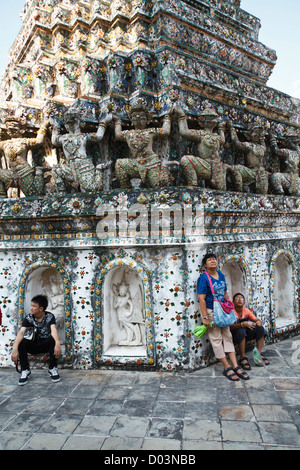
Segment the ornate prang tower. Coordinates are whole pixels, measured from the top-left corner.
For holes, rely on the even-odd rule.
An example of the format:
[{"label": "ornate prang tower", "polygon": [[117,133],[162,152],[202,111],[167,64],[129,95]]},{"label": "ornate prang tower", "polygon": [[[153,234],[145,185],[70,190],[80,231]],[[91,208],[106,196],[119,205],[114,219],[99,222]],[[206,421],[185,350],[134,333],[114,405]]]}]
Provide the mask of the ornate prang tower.
[{"label": "ornate prang tower", "polygon": [[[11,344],[33,294],[44,292],[52,299],[51,308],[57,316],[64,350],[63,364],[75,367],[156,367],[161,370],[192,369],[210,364],[212,357],[206,336],[200,340],[193,335],[194,327],[201,322],[195,286],[201,267],[202,256],[208,251],[216,252],[231,295],[241,290],[267,330],[269,341],[298,332],[300,326],[297,265],[300,261],[299,100],[266,86],[276,62],[276,52],[259,41],[260,20],[242,9],[241,0],[26,0],[22,14],[23,26],[9,54],[9,61],[0,86],[0,118],[2,161],[0,173],[0,269],[2,324],[0,347],[0,365],[10,365]],[[6,148],[4,144],[12,139],[11,128],[20,125],[18,137],[26,140],[26,158],[17,167],[18,147]],[[149,119],[146,131],[129,134],[133,129],[132,113],[146,111]],[[81,132],[71,132],[68,126],[74,116],[80,117]],[[154,142],[147,154],[141,153],[152,138]],[[206,121],[215,122],[210,130]],[[131,161],[135,150],[137,163]]]},{"label": "ornate prang tower", "polygon": [[81,1],[70,0],[58,1],[28,0],[22,13],[23,26],[10,52],[9,63],[2,81],[1,92],[2,120],[5,114],[19,112],[26,116],[31,125],[39,125],[46,104],[69,106],[78,98],[85,104],[86,118],[95,119],[99,112],[98,105],[111,101],[115,103],[115,111],[125,115],[125,109],[138,95],[144,98],[157,118],[165,113],[170,100],[169,91],[174,89],[178,92],[180,103],[191,118],[199,113],[206,99],[213,103],[222,117],[230,116],[234,123],[244,124],[259,119],[264,122],[274,120],[274,126],[297,123],[300,102],[276,90],[268,88],[266,84],[276,62],[276,52],[258,41],[260,21],[240,8],[240,1],[202,0],[157,0],[152,2],[140,0],[113,0],[109,2],[97,0]]}]

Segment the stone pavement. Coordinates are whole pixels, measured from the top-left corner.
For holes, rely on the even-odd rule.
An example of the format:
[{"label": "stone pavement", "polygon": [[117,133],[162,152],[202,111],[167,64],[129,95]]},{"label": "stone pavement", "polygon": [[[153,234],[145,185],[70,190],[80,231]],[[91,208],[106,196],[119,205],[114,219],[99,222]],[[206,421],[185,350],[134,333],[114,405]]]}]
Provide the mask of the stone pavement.
[{"label": "stone pavement", "polygon": [[47,370],[33,370],[29,383],[22,387],[17,385],[19,375],[12,369],[0,369],[0,449],[94,450],[98,449],[109,452],[124,450],[159,450],[178,451],[215,450],[300,449],[300,336],[265,347],[264,352],[271,362],[271,366],[259,368],[254,366],[251,352],[248,356],[253,367],[250,372],[251,380],[234,383],[223,377],[220,363],[194,372],[146,372],[106,370],[60,370],[62,381],[56,384],[51,383]]}]

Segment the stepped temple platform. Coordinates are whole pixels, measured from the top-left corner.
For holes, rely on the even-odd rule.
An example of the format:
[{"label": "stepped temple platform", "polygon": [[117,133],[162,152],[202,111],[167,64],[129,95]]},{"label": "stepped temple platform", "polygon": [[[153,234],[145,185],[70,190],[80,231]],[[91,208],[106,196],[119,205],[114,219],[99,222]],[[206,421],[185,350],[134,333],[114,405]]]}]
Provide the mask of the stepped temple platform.
[{"label": "stepped temple platform", "polygon": [[298,286],[300,279],[300,101],[268,86],[268,80],[276,63],[276,52],[259,41],[260,20],[244,10],[241,0],[166,0],[162,1],[124,0],[26,0],[22,13],[22,27],[11,50],[0,87],[0,303],[2,313],[0,335],[0,367],[12,367],[11,352],[15,337],[34,295],[42,293],[48,296],[50,309],[55,315],[63,351],[61,366],[80,369],[111,368],[158,370],[192,370],[206,366],[215,360],[207,336],[197,339],[193,333],[195,326],[201,324],[196,288],[204,253],[214,252],[226,279],[230,296],[240,291],[266,329],[268,344],[299,333],[300,321]]}]

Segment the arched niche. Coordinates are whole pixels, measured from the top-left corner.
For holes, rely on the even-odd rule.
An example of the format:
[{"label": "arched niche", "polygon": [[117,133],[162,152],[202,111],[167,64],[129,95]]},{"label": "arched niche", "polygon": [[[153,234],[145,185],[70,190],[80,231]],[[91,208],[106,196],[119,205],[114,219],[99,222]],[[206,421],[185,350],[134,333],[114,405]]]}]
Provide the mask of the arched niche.
[{"label": "arched niche", "polygon": [[[151,292],[149,272],[143,264],[130,257],[114,257],[102,264],[98,275],[95,281],[96,286],[94,336],[94,356],[95,364],[101,365],[128,364],[154,366],[156,360],[155,353],[154,330],[154,324],[151,307]],[[128,339],[125,328],[118,316],[118,312],[122,317],[122,311],[118,311],[119,306],[116,298],[120,293],[119,289],[123,282],[128,285],[127,293],[135,310],[135,320],[133,324],[138,325],[140,329],[141,344],[127,344],[135,341],[135,335]],[[124,316],[130,311],[125,305]]]},{"label": "arched niche", "polygon": [[143,289],[142,280],[135,270],[127,266],[116,267],[107,274],[104,283],[104,324],[103,331],[104,335],[103,354],[107,356],[146,356],[145,325]]},{"label": "arched niche", "polygon": [[272,296],[273,298],[273,312],[276,328],[279,328],[295,322],[296,320],[295,295],[295,286],[293,280],[293,268],[291,259],[286,253],[281,253],[273,260],[273,277],[274,275]]},{"label": "arched niche", "polygon": [[28,276],[25,293],[24,308],[25,314],[30,312],[31,299],[38,294],[46,295],[48,299],[48,306],[47,311],[49,311],[55,315],[57,328],[61,345],[65,346],[65,338],[64,297],[64,291],[62,278],[58,271],[52,267],[41,267],[36,269]]},{"label": "arched niche", "polygon": [[233,296],[237,293],[242,293],[244,296],[247,304],[248,296],[248,289],[246,275],[244,270],[238,262],[234,260],[232,260],[225,262],[222,267],[222,273],[224,274],[230,299],[232,300]]},{"label": "arched niche", "polygon": [[[56,309],[58,304],[62,307],[62,297],[63,299],[63,322],[60,321],[61,327],[61,331],[60,335],[63,343],[62,352],[62,358],[64,362],[71,362],[73,358],[73,337],[72,326],[71,303],[70,293],[71,289],[69,276],[63,265],[55,260],[39,258],[26,266],[20,278],[19,289],[18,307],[19,319],[19,325],[21,325],[24,316],[30,313],[31,298],[38,293],[44,293],[50,301],[48,309],[50,311],[52,300],[56,305]],[[52,285],[54,281],[56,285],[56,290]],[[51,299],[48,297],[58,297]],[[61,287],[63,292],[61,294]]]}]

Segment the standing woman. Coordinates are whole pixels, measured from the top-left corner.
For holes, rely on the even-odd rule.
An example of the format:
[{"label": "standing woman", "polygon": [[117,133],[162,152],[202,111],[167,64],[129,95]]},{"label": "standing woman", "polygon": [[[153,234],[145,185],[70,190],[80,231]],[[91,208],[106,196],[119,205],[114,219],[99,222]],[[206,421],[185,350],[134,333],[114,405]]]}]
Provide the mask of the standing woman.
[{"label": "standing woman", "polygon": [[[230,327],[220,327],[216,325],[210,328],[210,323],[214,321],[213,308],[213,301],[214,297],[223,302],[225,298],[229,299],[225,278],[222,272],[217,270],[218,266],[217,258],[214,254],[210,253],[204,256],[202,263],[211,279],[214,290],[214,295],[212,294],[207,274],[203,273],[199,278],[197,284],[197,290],[203,324],[207,327],[208,336],[214,351],[215,356],[223,364],[224,368],[223,375],[232,381],[238,381],[240,377],[245,380],[249,379],[249,375],[238,366]],[[226,354],[227,354],[232,366],[232,368],[227,359]]]}]

